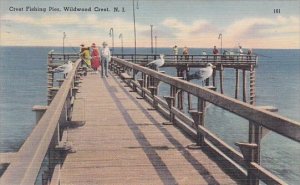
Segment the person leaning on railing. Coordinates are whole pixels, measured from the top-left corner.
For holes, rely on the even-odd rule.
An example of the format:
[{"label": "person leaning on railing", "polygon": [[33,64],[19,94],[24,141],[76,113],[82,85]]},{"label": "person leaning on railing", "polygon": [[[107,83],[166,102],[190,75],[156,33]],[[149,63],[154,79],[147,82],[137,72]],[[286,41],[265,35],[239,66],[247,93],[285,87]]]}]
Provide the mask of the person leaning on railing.
[{"label": "person leaning on railing", "polygon": [[247,60],[250,60],[251,62],[252,49],[248,49],[247,54]]},{"label": "person leaning on railing", "polygon": [[215,45],[213,49],[214,61],[216,61],[217,57],[217,56],[219,53],[218,49],[216,47]]},{"label": "person leaning on railing", "polygon": [[186,62],[189,58],[189,49],[185,46],[183,49],[183,54]]}]

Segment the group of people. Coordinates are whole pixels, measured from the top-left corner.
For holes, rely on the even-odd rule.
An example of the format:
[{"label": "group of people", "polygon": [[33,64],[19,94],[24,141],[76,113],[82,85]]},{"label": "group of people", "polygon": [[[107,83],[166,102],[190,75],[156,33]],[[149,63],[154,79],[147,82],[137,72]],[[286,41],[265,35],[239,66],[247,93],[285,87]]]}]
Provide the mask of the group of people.
[{"label": "group of people", "polygon": [[[238,53],[241,55],[244,55],[244,52],[241,45],[239,45]],[[219,53],[218,49],[217,49],[215,45],[213,49],[213,54],[216,55],[220,54]],[[252,55],[252,49],[248,49],[247,54],[248,56]],[[223,55],[226,55],[227,53],[227,52],[225,49],[223,52]]]},{"label": "group of people", "polygon": [[[189,58],[189,50],[186,46],[183,48],[183,52],[182,55],[183,55],[185,60],[188,60]],[[215,55],[214,58],[216,60],[218,55],[220,55],[219,52],[219,51],[216,46],[214,46],[212,52],[213,55]],[[179,60],[178,59],[176,56],[178,55],[178,47],[176,44],[173,48],[173,53],[175,56],[175,60]],[[247,58],[247,59],[251,59],[252,51],[252,49],[248,49],[247,54],[246,52]],[[243,51],[242,46],[239,46],[238,54],[241,55],[245,55]],[[228,53],[228,51],[224,50],[222,54],[224,56],[226,56]],[[207,55],[206,51],[202,51],[202,55]]]},{"label": "group of people", "polygon": [[79,45],[81,46],[80,50],[80,54],[82,61],[82,66],[88,68],[93,69],[93,70],[96,74],[101,68],[101,77],[108,77],[108,66],[109,62],[111,59],[111,53],[107,43],[103,41],[102,45],[103,47],[99,50],[95,43],[92,43],[91,47],[85,47],[85,45],[83,44]]},{"label": "group of people", "polygon": [[[189,56],[189,50],[186,46],[183,48],[183,53],[185,61],[186,60],[188,60]],[[178,55],[178,48],[176,44],[173,48],[173,53],[174,55]]]}]

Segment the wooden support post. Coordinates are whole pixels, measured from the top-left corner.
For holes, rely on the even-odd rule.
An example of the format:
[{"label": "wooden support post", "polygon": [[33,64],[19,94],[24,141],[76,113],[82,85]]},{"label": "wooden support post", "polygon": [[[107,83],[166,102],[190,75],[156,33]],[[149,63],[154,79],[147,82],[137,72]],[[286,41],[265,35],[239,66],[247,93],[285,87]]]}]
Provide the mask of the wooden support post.
[{"label": "wooden support post", "polygon": [[194,126],[196,130],[197,134],[196,143],[194,143],[190,145],[188,145],[188,148],[191,149],[199,149],[202,145],[203,147],[204,142],[204,138],[202,134],[200,133],[199,129],[199,125],[201,125],[201,117],[200,119],[202,112],[199,112],[195,110],[191,110],[193,111],[189,111],[190,114],[194,121]]},{"label": "wooden support post", "polygon": [[213,86],[216,87],[215,79],[216,75],[216,71],[214,67],[212,76]]},{"label": "wooden support post", "polygon": [[36,114],[36,125],[42,117],[43,115],[46,111],[48,107],[49,106],[35,105],[34,105],[32,109],[32,112],[33,110]]},{"label": "wooden support post", "polygon": [[[135,70],[133,70],[132,73],[132,80],[135,81],[136,79],[136,74],[139,72]],[[132,83],[132,92],[137,92],[137,88],[135,84],[136,83]],[[130,84],[130,80],[129,79],[128,84]]]},{"label": "wooden support post", "polygon": [[[254,122],[250,121],[249,122],[249,133],[248,142],[250,143],[254,143],[258,145],[257,150],[254,151],[254,162],[260,164],[260,144],[261,140],[266,132],[269,132],[265,130],[267,129]],[[258,106],[258,108],[272,112],[276,112],[279,110],[275,107],[271,106]]]},{"label": "wooden support post", "polygon": [[188,110],[192,110],[193,109],[191,99],[191,94],[189,93],[187,93],[188,106]]},{"label": "wooden support post", "polygon": [[183,91],[181,89],[177,89],[177,107],[179,110],[183,110]]},{"label": "wooden support post", "polygon": [[56,80],[58,83],[58,85],[60,88],[65,79],[58,79]]},{"label": "wooden support post", "polygon": [[73,109],[73,105],[71,105],[71,102],[73,95],[74,94],[72,89],[69,90],[71,91],[69,91],[67,99],[65,103],[66,105],[66,119],[67,121],[71,121],[72,113]]},{"label": "wooden support post", "polygon": [[48,88],[48,106],[54,98],[59,89],[58,87],[51,87],[53,88]]},{"label": "wooden support post", "polygon": [[158,103],[159,102],[155,101],[155,97],[157,94],[157,87],[153,86],[150,86],[149,89],[151,93],[153,100],[153,108],[156,109],[157,109],[158,105]]},{"label": "wooden support post", "polygon": [[208,77],[205,81],[205,86],[209,86],[209,79]]},{"label": "wooden support post", "polygon": [[[192,110],[192,105],[191,98],[191,94],[189,93],[187,93],[188,109],[188,110]],[[189,76],[189,70],[187,70],[186,75],[187,76]],[[188,78],[185,80],[189,81]]]},{"label": "wooden support post", "polygon": [[255,70],[254,65],[251,65],[250,70],[250,104],[255,105],[256,101],[255,86]]},{"label": "wooden support post", "polygon": [[223,79],[224,81],[223,72],[224,69],[222,63],[220,66],[220,72],[219,70],[220,78],[220,91],[222,95],[224,93],[223,88]]},{"label": "wooden support post", "polygon": [[172,110],[174,99],[174,97],[168,96],[164,96],[165,99],[168,105],[169,109],[169,122],[162,123],[165,125],[169,125],[174,123],[174,113],[173,115]]},{"label": "wooden support post", "polygon": [[236,80],[235,87],[235,99],[238,99],[239,93],[239,72],[238,68],[236,68],[235,79]]},{"label": "wooden support post", "polygon": [[169,109],[169,122],[163,123],[165,125],[173,124],[175,123],[174,119],[175,121],[175,116],[172,112],[172,107],[176,106],[175,105],[175,104],[176,88],[174,86],[170,86],[170,96],[164,96],[165,99],[168,105]]},{"label": "wooden support post", "polygon": [[247,98],[246,91],[247,87],[246,89],[246,71],[247,70],[243,69],[243,102],[247,102]]},{"label": "wooden support post", "polygon": [[60,159],[59,154],[58,152],[57,154],[55,147],[59,144],[60,138],[60,131],[59,124],[57,124],[56,129],[52,138],[51,142],[49,146],[48,153],[49,167],[48,165],[49,171],[50,172],[48,173],[53,174],[54,169],[56,165],[57,163],[58,165],[58,160]]},{"label": "wooden support post", "polygon": [[188,146],[189,149],[196,149],[200,148],[200,147],[205,145],[205,142],[204,137],[201,133],[199,129],[199,125],[204,126],[204,117],[205,105],[205,101],[198,97],[198,106],[197,110],[195,110],[189,111],[190,114],[194,121],[194,125],[197,132],[197,134],[196,143]]},{"label": "wooden support post", "polygon": [[[144,85],[144,79],[137,79],[139,80],[137,80],[141,88],[140,87],[141,91],[141,97],[144,98],[145,97],[145,93],[143,89]],[[142,78],[143,78],[143,74],[142,73]]]},{"label": "wooden support post", "polygon": [[[177,89],[177,105],[178,103],[177,107],[179,110],[183,110],[183,104],[184,100],[183,91],[179,89]],[[177,67],[177,77],[181,77],[184,78],[184,74],[183,71],[184,71],[183,67]]]},{"label": "wooden support post", "polygon": [[[199,119],[200,119],[199,122],[200,125],[203,126],[205,125],[204,120],[205,111],[206,103],[204,100],[198,97],[198,104],[197,102],[198,108],[197,106],[198,112],[201,112]],[[204,144],[204,136],[201,135],[200,142],[203,147]]]},{"label": "wooden support post", "polygon": [[247,171],[247,185],[258,185],[259,181],[258,177],[254,174],[257,174],[251,169],[250,164],[252,162],[254,162],[254,151],[257,150],[257,144],[251,143],[235,143],[240,149],[242,154],[244,158],[245,163]]},{"label": "wooden support post", "polygon": [[[260,164],[260,146],[261,140],[266,132],[266,128],[265,128],[254,122],[250,121],[249,122],[249,132],[248,141],[251,145],[252,144],[257,146],[251,150],[251,161],[249,162],[255,162],[258,164]],[[270,106],[261,106],[257,108],[259,108],[272,112],[277,112],[278,110],[277,108]],[[251,179],[248,179],[249,183],[252,185],[259,185],[259,179],[256,177],[248,177]],[[251,172],[252,171],[248,172],[251,173]]]},{"label": "wooden support post", "polygon": [[50,104],[54,96],[53,94],[52,96],[52,93],[50,89],[53,88],[54,84],[54,72],[52,67],[48,66],[48,73],[47,71],[48,75],[48,105]]}]

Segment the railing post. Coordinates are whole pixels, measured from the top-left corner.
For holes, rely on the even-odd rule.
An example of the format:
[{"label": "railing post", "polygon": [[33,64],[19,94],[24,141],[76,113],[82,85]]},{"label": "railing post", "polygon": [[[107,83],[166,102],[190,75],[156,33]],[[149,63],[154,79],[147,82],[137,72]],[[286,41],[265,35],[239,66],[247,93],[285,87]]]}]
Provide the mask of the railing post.
[{"label": "railing post", "polygon": [[[139,72],[137,70],[133,69],[132,70],[132,75],[133,79],[131,80],[135,81],[136,79],[136,74]],[[137,88],[134,82],[132,85],[133,92],[136,92],[137,90]]]},{"label": "railing post", "polygon": [[217,70],[213,69],[212,79],[213,83],[212,81],[214,87],[216,87],[216,82],[215,81],[216,75],[216,71]]},{"label": "railing post", "polygon": [[[169,122],[170,120],[169,124],[174,124],[175,122],[175,116],[173,112],[172,111],[172,107],[176,106],[175,105],[175,103],[176,89],[177,88],[171,85],[170,88],[170,96],[164,96],[165,99],[168,105],[169,109]],[[164,123],[165,125],[167,124],[165,123]]]},{"label": "railing post", "polygon": [[259,184],[259,180],[256,175],[255,170],[250,167],[250,163],[253,162],[254,162],[255,151],[256,151],[258,147],[257,144],[253,143],[236,143],[236,144],[240,149],[244,158],[245,164],[247,171],[247,185],[257,185]]},{"label": "railing post", "polygon": [[196,143],[194,144],[189,145],[188,148],[192,149],[196,149],[200,148],[200,147],[205,145],[204,135],[200,133],[199,126],[204,126],[204,117],[205,105],[205,101],[202,99],[198,97],[198,105],[197,110],[193,110],[189,111],[190,114],[194,121],[194,125],[197,133]]},{"label": "railing post", "polygon": [[247,82],[246,77],[246,70],[244,69],[242,70],[243,80],[243,102],[247,102],[247,97],[246,88],[247,90],[246,85]]},{"label": "railing post", "polygon": [[256,101],[255,85],[255,69],[253,65],[251,65],[250,68],[250,93],[249,98],[250,96],[250,102],[248,102],[252,105],[255,105]]},{"label": "railing post", "polygon": [[237,67],[235,70],[235,99],[238,99],[239,95],[239,71]]},{"label": "railing post", "polygon": [[36,125],[42,117],[46,110],[47,110],[48,106],[34,105],[32,109],[32,112],[33,110],[36,114]]},{"label": "railing post", "polygon": [[145,93],[144,89],[146,86],[146,74],[142,73],[142,82],[140,83],[142,91],[142,97],[145,98]]},{"label": "railing post", "polygon": [[[247,143],[237,143],[237,144],[240,148],[244,157],[246,165],[250,165],[250,162],[254,162],[258,164],[260,164],[260,146],[261,140],[263,137],[268,131],[267,129],[261,126],[257,123],[250,121],[249,122],[249,133],[248,140],[249,144]],[[258,177],[254,174],[252,169],[248,166],[248,185],[259,185],[259,181]],[[258,108],[273,112],[277,112],[278,110],[277,108],[270,106],[262,106]]]},{"label": "railing post", "polygon": [[157,96],[157,91],[159,80],[154,78],[150,76],[151,77],[153,81],[152,82],[153,86],[150,86],[148,87],[151,93],[153,100],[153,108],[156,109],[157,109],[158,105],[158,103],[155,99],[156,94]]},{"label": "railing post", "polygon": [[220,64],[219,74],[220,80],[220,91],[222,95],[224,93],[223,88],[223,80],[224,82],[223,71],[224,69],[222,64]]},{"label": "railing post", "polygon": [[[260,164],[260,146],[261,140],[268,131],[267,129],[254,122],[250,121],[249,122],[249,133],[248,142],[251,143],[257,144],[257,149],[254,154],[254,162]],[[270,106],[258,106],[258,108],[272,112],[277,112],[278,110],[277,108]]]}]

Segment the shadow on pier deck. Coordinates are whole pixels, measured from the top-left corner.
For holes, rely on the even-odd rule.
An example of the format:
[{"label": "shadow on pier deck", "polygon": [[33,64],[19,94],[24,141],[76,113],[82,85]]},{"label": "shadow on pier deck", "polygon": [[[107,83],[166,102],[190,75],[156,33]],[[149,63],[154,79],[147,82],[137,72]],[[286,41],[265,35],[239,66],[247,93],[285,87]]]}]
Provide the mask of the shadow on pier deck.
[{"label": "shadow on pier deck", "polygon": [[88,75],[84,79],[74,105],[73,121],[85,119],[86,123],[84,126],[74,129],[68,131],[68,141],[72,142],[73,147],[77,152],[68,154],[61,168],[61,184],[154,184],[239,184],[229,174],[224,172],[225,167],[220,165],[218,159],[209,154],[210,150],[204,146],[202,150],[190,150],[185,147],[192,141],[172,125],[163,125],[162,123],[167,121],[160,114],[155,111],[148,110],[151,106],[143,100],[137,99],[137,94],[130,92],[118,82],[116,77],[110,77],[107,79],[100,78],[99,75]]}]

